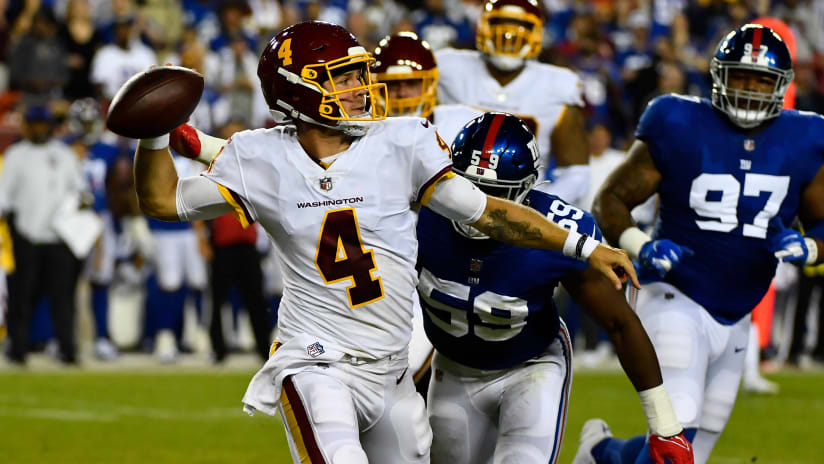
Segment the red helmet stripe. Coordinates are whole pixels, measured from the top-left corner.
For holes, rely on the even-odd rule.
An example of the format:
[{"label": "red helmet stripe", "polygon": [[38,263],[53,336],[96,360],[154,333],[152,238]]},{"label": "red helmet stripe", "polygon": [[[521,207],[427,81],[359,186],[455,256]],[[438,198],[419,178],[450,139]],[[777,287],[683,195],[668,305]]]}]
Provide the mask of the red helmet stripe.
[{"label": "red helmet stripe", "polygon": [[496,114],[491,123],[485,139],[480,161],[479,166],[485,168],[489,168],[489,156],[493,147],[501,125],[505,117],[505,114]]},{"label": "red helmet stripe", "polygon": [[757,58],[760,51],[760,48],[762,36],[762,28],[758,27],[753,30],[752,51],[752,55],[753,59]]}]

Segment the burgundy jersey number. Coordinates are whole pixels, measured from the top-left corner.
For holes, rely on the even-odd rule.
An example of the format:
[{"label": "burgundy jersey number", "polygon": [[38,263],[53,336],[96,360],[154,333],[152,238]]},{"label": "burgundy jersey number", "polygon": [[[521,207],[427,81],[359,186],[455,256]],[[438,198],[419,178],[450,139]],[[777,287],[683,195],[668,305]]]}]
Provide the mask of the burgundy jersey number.
[{"label": "burgundy jersey number", "polygon": [[327,211],[320,232],[315,262],[318,269],[326,284],[333,283],[348,279],[352,279],[352,285],[347,288],[350,307],[355,308],[376,301],[384,296],[380,277],[373,278],[371,272],[377,269],[372,250],[365,250],[360,235],[356,214],[353,208]]}]

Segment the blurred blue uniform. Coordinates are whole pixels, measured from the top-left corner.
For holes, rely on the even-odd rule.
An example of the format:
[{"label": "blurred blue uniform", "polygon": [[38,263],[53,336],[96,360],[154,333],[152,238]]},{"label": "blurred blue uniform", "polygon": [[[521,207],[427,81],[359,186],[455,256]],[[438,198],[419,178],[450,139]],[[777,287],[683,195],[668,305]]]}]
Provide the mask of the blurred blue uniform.
[{"label": "blurred blue uniform", "polygon": [[695,256],[683,260],[664,279],[703,307],[721,324],[731,324],[746,316],[764,296],[775,273],[777,261],[767,247],[766,239],[769,219],[778,214],[784,224],[791,224],[797,214],[802,190],[812,181],[824,161],[824,118],[816,114],[787,110],[757,134],[749,135],[738,130],[705,99],[668,95],[654,100],[643,115],[635,136],[646,143],[656,167],[663,177],[660,186],[660,217],[652,238],[666,238],[695,251]]}]

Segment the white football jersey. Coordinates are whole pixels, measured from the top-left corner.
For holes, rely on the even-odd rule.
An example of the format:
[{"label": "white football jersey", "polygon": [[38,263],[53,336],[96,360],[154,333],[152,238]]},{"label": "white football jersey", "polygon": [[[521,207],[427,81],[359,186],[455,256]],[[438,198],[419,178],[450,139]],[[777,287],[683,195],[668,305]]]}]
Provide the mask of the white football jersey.
[{"label": "white football jersey", "polygon": [[466,105],[454,104],[438,105],[433,108],[432,119],[437,128],[438,132],[450,146],[459,132],[471,121],[484,113],[484,111]]},{"label": "white football jersey", "polygon": [[[545,168],[549,167],[552,131],[559,121],[567,105],[584,106],[579,77],[571,70],[531,60],[527,61],[523,70],[513,81],[503,87],[489,74],[481,51],[459,50],[447,48],[435,52],[439,70],[438,96],[442,104],[459,103],[475,107],[484,111],[502,111],[514,114],[524,120],[536,136],[541,156],[541,165]],[[539,180],[543,180],[546,169],[542,169]]]},{"label": "white football jersey", "polygon": [[288,126],[241,132],[233,135],[205,175],[219,184],[224,195],[249,222],[258,221],[272,238],[282,262],[284,291],[278,318],[279,340],[284,342],[301,333],[316,337],[352,356],[379,359],[406,349],[410,338],[413,302],[417,280],[415,265],[417,255],[416,214],[411,208],[415,202],[426,202],[437,180],[452,170],[449,148],[428,121],[418,118],[390,118],[372,125],[366,135],[357,139],[325,170],[300,147],[294,127]]}]

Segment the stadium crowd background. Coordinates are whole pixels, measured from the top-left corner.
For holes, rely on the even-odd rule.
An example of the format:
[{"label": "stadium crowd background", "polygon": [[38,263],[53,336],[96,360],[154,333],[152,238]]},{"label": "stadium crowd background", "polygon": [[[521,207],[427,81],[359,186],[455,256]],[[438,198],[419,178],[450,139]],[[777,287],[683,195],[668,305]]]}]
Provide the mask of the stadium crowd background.
[{"label": "stadium crowd background", "polygon": [[[54,137],[72,145],[86,164],[91,184],[95,184],[92,146],[100,143],[125,156],[133,152],[133,142],[103,131],[103,115],[114,93],[128,77],[157,63],[173,63],[199,70],[206,78],[204,97],[190,122],[205,132],[225,136],[242,129],[272,125],[256,76],[259,52],[271,36],[285,26],[303,20],[324,20],[345,25],[371,51],[386,34],[408,30],[416,32],[436,49],[443,47],[474,48],[474,28],[482,4],[480,0],[138,0],[0,0],[0,151],[20,140],[27,109],[46,106],[55,124]],[[582,78],[593,163],[602,155],[622,156],[645,104],[657,95],[673,92],[709,97],[708,59],[723,34],[758,17],[774,17],[788,24],[795,38],[795,108],[824,113],[824,0],[543,0],[546,16],[543,48],[539,60],[574,69]],[[151,277],[154,260],[134,265],[139,248],[118,258],[117,267],[135,270],[119,269],[106,285],[127,279],[132,287],[147,288],[144,315],[134,321],[142,327],[136,344],[119,348],[153,350],[165,361],[175,361],[180,346],[182,315],[168,320],[168,310],[154,311],[152,295],[179,291],[177,302],[193,295],[196,302],[207,286],[206,275],[173,280],[170,285]],[[778,305],[786,335],[772,338],[781,342],[784,357],[797,364],[814,343],[815,330],[805,332],[811,290],[820,286],[822,270],[808,269],[801,273],[785,267],[784,278],[778,280]],[[235,241],[256,245],[270,267],[277,267],[261,236],[240,236],[232,225],[207,224],[188,230],[198,241],[203,263],[215,259],[214,248]],[[278,278],[265,271],[262,286],[270,309],[277,306]],[[48,319],[33,325],[32,335],[35,342],[49,339]],[[153,336],[169,327],[177,336],[161,350]],[[208,330],[208,310],[198,316],[204,331]],[[163,225],[150,224],[153,235],[168,232]],[[824,362],[824,341],[812,355]],[[88,312],[96,303],[87,303],[78,305],[78,312]],[[771,338],[766,333],[760,344],[769,351]],[[81,347],[90,345],[95,336],[77,341]],[[587,348],[596,348],[597,338],[588,337]],[[96,329],[97,338],[108,338],[107,330]],[[594,177],[593,193],[605,173]],[[802,296],[796,297],[800,274]],[[111,352],[95,350],[104,359]],[[245,305],[233,296],[234,306]]]}]

